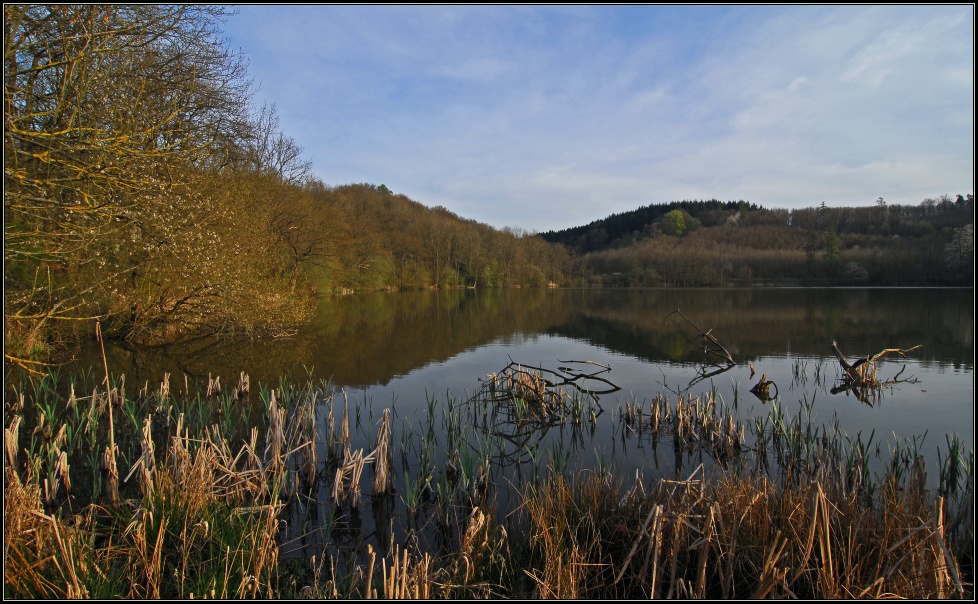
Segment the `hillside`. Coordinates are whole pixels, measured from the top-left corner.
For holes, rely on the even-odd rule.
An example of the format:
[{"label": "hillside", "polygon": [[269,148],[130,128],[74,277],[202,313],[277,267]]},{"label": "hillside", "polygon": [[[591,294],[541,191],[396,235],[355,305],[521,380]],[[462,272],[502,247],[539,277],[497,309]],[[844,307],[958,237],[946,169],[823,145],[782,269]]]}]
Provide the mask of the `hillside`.
[{"label": "hillside", "polygon": [[888,205],[881,198],[873,207],[820,207],[790,210],[764,208],[747,202],[685,201],[647,206],[570,229],[540,234],[544,240],[565,245],[576,254],[574,271],[587,286],[855,285],[972,285],[974,269],[973,219],[974,211],[973,194],[923,200],[918,206]]},{"label": "hillside", "polygon": [[723,202],[714,199],[706,201],[679,201],[662,204],[647,205],[631,211],[611,215],[583,226],[574,227],[558,231],[549,231],[540,235],[544,239],[550,242],[560,243],[579,253],[597,251],[611,247],[616,247],[653,234],[653,228],[660,224],[663,217],[669,212],[678,210],[684,213],[688,221],[689,217],[695,218],[699,224],[710,226],[722,223],[741,210],[746,212],[759,209],[756,205],[744,201],[732,202]]},{"label": "hillside", "polygon": [[562,281],[570,260],[564,248],[516,230],[501,230],[460,218],[442,208],[429,208],[380,186],[358,184],[330,187],[315,179],[298,143],[283,131],[274,105],[255,106],[246,60],[217,34],[230,9],[212,6],[128,5],[5,5],[6,40],[4,126],[4,334],[6,363],[41,371],[49,359],[68,354],[72,341],[98,333],[140,345],[164,345],[221,335],[286,336],[308,321],[320,294],[381,289],[477,286],[540,286]]},{"label": "hillside", "polygon": [[311,250],[306,259],[315,276],[312,281],[320,289],[326,291],[453,287],[546,286],[549,281],[562,281],[571,261],[565,249],[512,229],[498,230],[486,224],[462,218],[443,207],[428,207],[401,194],[395,194],[383,185],[357,184],[329,187],[315,181],[296,194],[302,209],[293,209],[289,215],[306,238],[306,247]]}]

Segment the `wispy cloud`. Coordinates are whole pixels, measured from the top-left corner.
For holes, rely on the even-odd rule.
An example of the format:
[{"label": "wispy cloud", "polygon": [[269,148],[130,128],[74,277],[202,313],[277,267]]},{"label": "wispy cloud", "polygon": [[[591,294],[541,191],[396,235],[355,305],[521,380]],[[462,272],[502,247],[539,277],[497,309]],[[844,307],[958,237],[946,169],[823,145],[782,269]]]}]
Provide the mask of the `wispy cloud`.
[{"label": "wispy cloud", "polygon": [[872,203],[881,194],[893,203],[916,203],[930,195],[973,192],[974,156],[973,6],[908,7],[515,7],[247,6],[227,23],[228,38],[251,58],[251,72],[261,83],[259,98],[278,104],[284,129],[304,147],[326,183],[380,182],[417,200],[499,226],[512,225],[538,230],[573,226],[640,205],[689,198],[745,199],[771,207]]}]

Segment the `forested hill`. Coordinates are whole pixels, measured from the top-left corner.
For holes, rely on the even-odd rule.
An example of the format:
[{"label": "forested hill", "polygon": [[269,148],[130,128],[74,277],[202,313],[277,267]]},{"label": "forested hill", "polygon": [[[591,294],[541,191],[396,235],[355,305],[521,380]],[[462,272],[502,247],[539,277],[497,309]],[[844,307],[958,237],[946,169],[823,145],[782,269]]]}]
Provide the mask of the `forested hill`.
[{"label": "forested hill", "polygon": [[4,335],[6,363],[37,369],[67,350],[80,333],[91,338],[99,321],[99,333],[138,344],[165,345],[225,334],[285,336],[308,320],[321,294],[378,289],[458,287],[535,286],[568,282],[563,272],[570,262],[565,249],[516,229],[497,230],[370,184],[329,186],[315,178],[297,143],[281,129],[275,106],[253,104],[246,59],[229,48],[219,33],[228,8],[200,5],[5,5],[4,85]]},{"label": "forested hill", "polygon": [[611,215],[583,226],[574,227],[558,231],[549,231],[539,235],[548,242],[560,243],[580,253],[614,247],[643,236],[651,235],[656,226],[667,213],[677,210],[683,212],[687,221],[693,217],[698,223],[710,226],[721,223],[739,210],[748,211],[757,210],[759,206],[741,200],[724,202],[714,199],[704,201],[698,200],[686,200],[660,204],[652,204],[630,211]]},{"label": "forested hill", "polygon": [[817,207],[790,210],[765,208],[745,202],[686,201],[642,207],[634,211],[613,215],[585,226],[540,235],[545,240],[564,244],[576,254],[573,272],[586,286],[846,285],[974,285],[974,200],[970,194],[925,199],[918,205],[888,205],[882,197],[869,207],[832,207],[824,202]]},{"label": "forested hill", "polygon": [[292,191],[292,205],[284,215],[289,223],[278,228],[292,234],[312,283],[321,290],[331,292],[347,290],[409,289],[452,287],[546,286],[549,281],[564,281],[563,272],[569,263],[569,255],[563,247],[545,242],[521,230],[509,228],[498,230],[486,224],[463,218],[440,206],[428,207],[401,194],[396,194],[383,185],[355,184],[332,187],[313,181]]},{"label": "forested hill", "polygon": [[679,236],[699,228],[737,224],[743,225],[780,224],[791,227],[796,217],[803,226],[814,213],[821,212],[823,221],[829,219],[838,234],[849,233],[873,234],[881,232],[914,236],[930,229],[959,226],[973,222],[973,194],[924,199],[919,206],[888,206],[881,197],[873,207],[830,207],[824,203],[819,207],[796,210],[766,209],[748,201],[687,200],[643,206],[634,210],[613,214],[585,225],[539,234],[544,240],[561,244],[578,253],[583,253],[621,247],[657,235]]}]

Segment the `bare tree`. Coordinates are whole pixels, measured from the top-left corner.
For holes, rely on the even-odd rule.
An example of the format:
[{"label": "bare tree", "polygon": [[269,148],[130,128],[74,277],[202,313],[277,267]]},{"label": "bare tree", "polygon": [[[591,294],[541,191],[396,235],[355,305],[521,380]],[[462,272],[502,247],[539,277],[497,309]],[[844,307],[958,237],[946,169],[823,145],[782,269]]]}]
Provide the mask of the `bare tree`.
[{"label": "bare tree", "polygon": [[167,203],[170,191],[188,171],[225,166],[237,154],[248,127],[247,96],[250,89],[243,60],[219,41],[217,25],[224,16],[224,9],[202,6],[146,5],[4,5],[4,102],[5,336],[13,336],[6,358],[13,361],[15,351],[41,346],[45,325],[55,319],[74,319],[86,314],[85,293],[96,283],[71,283],[72,274],[82,265],[94,266],[106,282],[134,270],[106,261],[107,250],[119,247],[118,230],[139,221],[146,208]]},{"label": "bare tree", "polygon": [[295,140],[283,134],[280,128],[280,122],[275,104],[263,104],[254,121],[253,133],[250,143],[250,155],[252,168],[262,174],[272,174],[288,184],[299,185],[308,181],[311,176],[311,162],[302,159],[302,150]]}]

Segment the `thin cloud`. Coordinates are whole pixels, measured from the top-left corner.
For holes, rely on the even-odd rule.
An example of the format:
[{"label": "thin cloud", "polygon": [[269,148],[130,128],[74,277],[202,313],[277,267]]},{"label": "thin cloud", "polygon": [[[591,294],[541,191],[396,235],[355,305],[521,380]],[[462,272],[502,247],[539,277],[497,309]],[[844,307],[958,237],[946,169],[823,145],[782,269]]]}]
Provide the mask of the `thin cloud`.
[{"label": "thin cloud", "polygon": [[882,194],[892,203],[919,203],[925,196],[973,192],[973,7],[549,7],[244,6],[227,24],[228,38],[251,58],[252,73],[262,84],[259,99],[277,103],[284,130],[305,148],[326,183],[374,182],[429,205],[443,205],[460,215],[499,226],[516,225],[539,231],[573,226],[645,204],[692,198],[746,199],[770,207],[869,204]]}]

